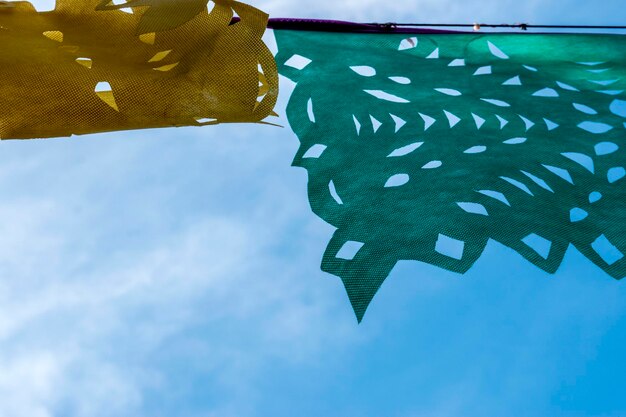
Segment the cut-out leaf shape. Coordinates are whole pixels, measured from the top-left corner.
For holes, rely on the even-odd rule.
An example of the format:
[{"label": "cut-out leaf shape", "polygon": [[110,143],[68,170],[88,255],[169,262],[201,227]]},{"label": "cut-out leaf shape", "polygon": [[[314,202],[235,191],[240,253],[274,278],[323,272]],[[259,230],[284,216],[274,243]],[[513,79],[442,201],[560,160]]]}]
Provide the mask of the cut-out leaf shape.
[{"label": "cut-out leaf shape", "polygon": [[[550,274],[558,269],[570,244],[614,278],[626,277],[626,204],[626,184],[623,104],[626,90],[626,37],[606,35],[522,35],[484,34],[419,34],[410,54],[397,48],[406,35],[382,34],[346,34],[277,31],[279,70],[297,84],[287,109],[290,124],[302,144],[292,164],[308,169],[310,205],[316,214],[337,228],[323,256],[322,269],[341,278],[359,321],[378,289],[399,260],[419,260],[462,274],[472,267],[491,239],[507,246]],[[614,80],[615,95],[598,93],[586,66],[577,62],[605,62],[608,69],[601,78]],[[297,53],[317,64],[302,72],[281,64]],[[353,259],[337,259],[336,254],[347,241],[364,243]],[[303,160],[303,154],[314,144],[325,146],[324,158]],[[357,64],[377,69],[371,77],[361,77],[348,68]],[[306,99],[316,97],[316,119],[313,125],[306,115]],[[373,90],[404,98],[403,102],[384,101],[372,95]],[[326,187],[330,183],[337,184],[342,204],[336,204]],[[354,120],[369,120],[380,120],[375,130],[366,123],[356,133]],[[415,80],[409,86],[390,82],[388,75]],[[572,103],[584,103],[598,113],[580,112]],[[399,131],[388,115],[408,122]],[[491,67],[490,74],[474,75],[479,68]],[[464,59],[465,66],[449,66],[451,61]]]}]

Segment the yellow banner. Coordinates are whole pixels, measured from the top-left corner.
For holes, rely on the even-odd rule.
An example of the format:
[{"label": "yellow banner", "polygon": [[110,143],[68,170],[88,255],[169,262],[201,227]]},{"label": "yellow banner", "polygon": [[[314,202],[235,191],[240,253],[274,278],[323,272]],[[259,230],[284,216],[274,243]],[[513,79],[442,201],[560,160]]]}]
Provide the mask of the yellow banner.
[{"label": "yellow banner", "polygon": [[211,124],[226,122],[260,122],[272,113],[278,92],[278,76],[273,56],[261,39],[266,27],[268,15],[238,1],[220,0],[207,4],[206,0],[133,0],[116,5],[106,0],[57,0],[55,11],[38,13],[29,2],[0,2],[0,139],[45,138],[121,130]]}]

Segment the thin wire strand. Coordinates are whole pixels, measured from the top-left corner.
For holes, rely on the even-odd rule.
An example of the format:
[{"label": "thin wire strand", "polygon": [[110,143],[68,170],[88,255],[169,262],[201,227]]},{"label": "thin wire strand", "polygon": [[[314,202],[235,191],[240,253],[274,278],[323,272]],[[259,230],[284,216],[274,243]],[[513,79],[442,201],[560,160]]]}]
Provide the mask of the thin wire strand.
[{"label": "thin wire strand", "polygon": [[522,23],[508,24],[489,24],[483,23],[461,24],[433,23],[367,23],[373,25],[377,25],[397,27],[465,27],[472,28],[476,27],[497,28],[518,28],[524,30],[533,28],[540,29],[620,29],[626,29],[626,25],[622,26],[618,25],[613,26],[611,25],[538,25]]}]

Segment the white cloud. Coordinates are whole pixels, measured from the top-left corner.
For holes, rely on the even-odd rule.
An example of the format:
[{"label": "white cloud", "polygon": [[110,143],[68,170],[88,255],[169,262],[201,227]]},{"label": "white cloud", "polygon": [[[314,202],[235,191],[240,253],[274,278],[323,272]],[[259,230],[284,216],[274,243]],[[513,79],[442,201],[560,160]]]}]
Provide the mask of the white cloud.
[{"label": "white cloud", "polygon": [[[331,229],[308,211],[304,172],[288,166],[296,141],[286,132],[272,128],[278,135],[252,139],[237,126],[221,126],[209,129],[176,129],[108,135],[108,140],[90,137],[32,142],[4,142],[0,165],[20,168],[0,176],[0,362],[0,416],[15,417],[91,416],[140,416],[150,391],[171,390],[170,372],[161,365],[162,357],[199,366],[196,375],[208,385],[229,391],[229,396],[213,405],[223,412],[244,397],[256,395],[259,388],[244,382],[255,380],[268,362],[279,358],[297,366],[332,348],[340,352],[358,340],[352,315],[344,314],[337,320],[337,308],[349,313],[338,280],[322,280],[318,262]],[[304,229],[317,238],[309,242],[296,231]],[[329,298],[329,290],[341,296]],[[232,415],[243,412],[237,406]],[[201,327],[205,334],[194,334]]]}]

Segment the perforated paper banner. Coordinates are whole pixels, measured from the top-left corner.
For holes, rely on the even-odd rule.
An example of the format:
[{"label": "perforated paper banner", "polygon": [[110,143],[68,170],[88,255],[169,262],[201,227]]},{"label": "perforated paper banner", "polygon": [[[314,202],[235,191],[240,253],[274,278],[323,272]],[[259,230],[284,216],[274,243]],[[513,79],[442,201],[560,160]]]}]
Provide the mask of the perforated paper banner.
[{"label": "perforated paper banner", "polygon": [[288,105],[289,123],[302,143],[293,164],[307,169],[309,176],[309,199],[314,212],[337,229],[323,257],[322,269],[342,278],[359,321],[378,289],[398,260],[418,260],[464,274],[481,255],[490,238],[507,246],[551,274],[558,269],[570,244],[611,276],[620,280],[626,273],[626,37],[605,35],[431,34],[415,35],[359,34],[277,31],[279,72],[298,83]]},{"label": "perforated paper banner", "polygon": [[[40,138],[118,130],[208,124],[224,122],[259,122],[271,114],[277,97],[278,79],[273,56],[261,40],[269,16],[254,8],[236,1],[220,0],[210,3],[210,14],[205,0],[133,0],[116,6],[107,0],[58,0],[55,11],[38,13],[29,2],[0,2],[0,139]],[[242,19],[231,25],[235,14]]]}]

